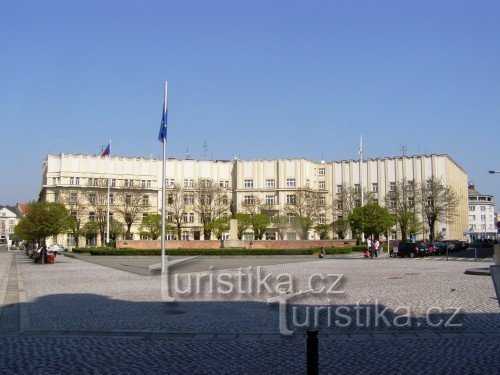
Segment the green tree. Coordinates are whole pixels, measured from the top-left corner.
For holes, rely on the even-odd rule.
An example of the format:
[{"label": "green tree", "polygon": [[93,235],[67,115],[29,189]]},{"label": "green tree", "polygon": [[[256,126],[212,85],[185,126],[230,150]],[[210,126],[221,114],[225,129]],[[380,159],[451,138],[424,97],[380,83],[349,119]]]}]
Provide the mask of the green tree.
[{"label": "green tree", "polygon": [[270,222],[269,217],[265,214],[257,214],[252,216],[252,226],[254,234],[254,238],[258,240],[261,240]]},{"label": "green tree", "polygon": [[127,232],[126,231],[124,224],[115,219],[111,219],[110,222],[109,231],[110,239],[115,242],[118,237],[123,235]]},{"label": "green tree", "polygon": [[71,226],[71,218],[67,210],[62,204],[49,202],[33,202],[29,204],[25,217],[23,216],[13,231],[22,239],[36,241],[44,240],[49,236],[54,236],[69,230]]},{"label": "green tree", "polygon": [[237,236],[240,241],[243,237],[243,233],[251,226],[252,226],[252,217],[248,214],[239,213],[234,216],[237,220]]},{"label": "green tree", "polygon": [[430,237],[430,242],[434,241],[435,235],[435,228],[436,222],[447,223],[451,221],[457,214],[458,207],[460,203],[460,198],[454,189],[450,186],[445,185],[441,178],[431,177],[433,178],[427,180],[421,187],[421,201],[423,218],[427,223],[429,227]]},{"label": "green tree", "polygon": [[326,224],[317,224],[315,228],[315,229],[319,236],[321,240],[325,240],[329,239],[330,225]]},{"label": "green tree", "polygon": [[99,224],[95,221],[88,221],[83,225],[81,229],[81,233],[87,240],[88,241],[94,238],[100,233]]},{"label": "green tree", "polygon": [[161,235],[161,215],[157,214],[150,214],[144,217],[142,221],[139,229],[142,236],[155,240],[157,240]]},{"label": "green tree", "polygon": [[349,223],[348,219],[345,219],[341,217],[336,220],[332,222],[331,226],[333,231],[338,237],[340,239],[345,239],[346,236],[349,229]]},{"label": "green tree", "polygon": [[384,233],[395,225],[396,219],[394,215],[390,213],[387,209],[378,205],[378,204],[373,203],[360,207],[356,207],[349,216],[349,221],[351,228],[358,232],[364,233],[366,238],[372,236],[378,237],[380,233]]},{"label": "green tree", "polygon": [[222,239],[224,233],[228,231],[229,229],[229,224],[228,220],[223,218],[219,218],[207,224],[210,230],[218,240]]}]

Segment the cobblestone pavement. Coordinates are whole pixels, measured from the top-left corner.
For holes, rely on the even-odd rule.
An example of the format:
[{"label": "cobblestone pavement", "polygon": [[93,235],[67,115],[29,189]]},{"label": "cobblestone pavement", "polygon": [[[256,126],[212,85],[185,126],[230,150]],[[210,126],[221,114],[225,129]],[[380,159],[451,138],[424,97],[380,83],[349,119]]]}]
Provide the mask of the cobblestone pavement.
[{"label": "cobblestone pavement", "polygon": [[[19,289],[20,296],[25,292],[25,301],[20,297],[21,332],[0,334],[0,367],[3,373],[69,373],[78,371],[84,373],[305,373],[305,339],[301,333],[314,324],[314,313],[320,333],[320,370],[325,373],[342,372],[371,373],[375,371],[425,373],[439,369],[442,373],[498,373],[500,318],[491,278],[463,274],[471,263],[461,262],[429,262],[409,259],[347,260],[328,260],[262,267],[261,271],[276,283],[277,274],[292,274],[297,289],[307,290],[307,280],[312,273],[346,275],[335,288],[346,292],[327,298],[323,295],[309,294],[297,297],[285,312],[286,323],[296,334],[290,337],[279,336],[280,307],[265,303],[270,293],[216,296],[207,293],[207,284],[202,286],[200,295],[181,296],[176,303],[164,303],[161,298],[161,276],[146,277],[60,256],[54,265],[36,265],[19,252],[17,258],[19,273],[24,282]],[[337,325],[328,313],[340,306],[350,309],[346,315],[361,324]],[[370,313],[377,306],[387,309],[388,325],[373,326]],[[407,306],[410,324],[398,328],[393,323],[401,306]],[[454,327],[430,326],[427,317],[433,322],[452,319]],[[220,271],[232,278],[240,273],[255,274],[256,268],[239,271]],[[182,274],[184,283],[190,277],[201,278],[204,273]],[[360,317],[356,316],[355,307],[364,308]],[[453,317],[454,308],[462,309]],[[425,313],[430,307],[434,307],[430,315]]]}]

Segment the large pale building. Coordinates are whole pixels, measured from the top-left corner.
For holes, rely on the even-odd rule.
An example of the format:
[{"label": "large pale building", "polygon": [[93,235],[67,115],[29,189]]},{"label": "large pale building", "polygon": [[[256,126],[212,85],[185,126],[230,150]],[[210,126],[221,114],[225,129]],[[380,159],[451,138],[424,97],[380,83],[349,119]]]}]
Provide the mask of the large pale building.
[{"label": "large pale building", "polygon": [[[188,191],[200,180],[214,180],[226,193],[228,198],[227,209],[223,216],[247,211],[256,201],[265,204],[266,212],[271,218],[278,214],[286,216],[285,207],[296,199],[297,193],[302,190],[314,191],[320,195],[325,208],[316,218],[316,223],[327,224],[338,218],[336,203],[338,195],[346,186],[359,193],[368,194],[381,205],[385,204],[385,196],[402,179],[423,185],[432,177],[440,178],[445,185],[454,188],[460,200],[457,215],[450,223],[438,223],[436,231],[446,238],[462,239],[468,228],[468,189],[466,172],[447,155],[420,155],[408,157],[365,159],[360,166],[360,160],[349,160],[328,162],[299,159],[212,161],[187,159],[183,160],[171,159],[167,160],[167,173],[166,177],[167,191],[175,184]],[[159,213],[161,209],[161,180],[162,160],[148,158],[108,157],[68,154],[53,155],[49,154],[43,163],[43,181],[39,196],[41,201],[57,201],[62,196],[83,197],[89,201],[83,222],[94,219],[90,200],[97,198],[92,193],[102,181],[110,181],[111,189],[110,210],[114,219],[120,218],[113,198],[133,185],[140,188],[143,202],[149,207],[135,219],[131,229],[134,240],[140,238],[138,227],[143,216],[149,213]],[[194,205],[186,209],[181,239],[200,239],[201,220]],[[70,233],[52,240],[71,245],[75,242],[74,237]],[[277,234],[271,223],[263,238],[271,240],[277,239]],[[428,227],[423,223],[421,230],[416,233],[417,238],[428,238]],[[289,228],[285,239],[298,239],[293,230]],[[320,238],[312,228],[309,234],[309,239]],[[400,234],[396,227],[390,237],[397,238]],[[245,238],[251,238],[252,230],[245,232]],[[169,236],[174,236],[174,232],[169,232]]]},{"label": "large pale building", "polygon": [[482,194],[476,190],[474,185],[470,184],[468,192],[469,216],[469,229],[467,233],[470,237],[471,240],[483,239],[485,238],[496,239],[498,232],[495,224],[494,201],[493,196],[484,194]]}]

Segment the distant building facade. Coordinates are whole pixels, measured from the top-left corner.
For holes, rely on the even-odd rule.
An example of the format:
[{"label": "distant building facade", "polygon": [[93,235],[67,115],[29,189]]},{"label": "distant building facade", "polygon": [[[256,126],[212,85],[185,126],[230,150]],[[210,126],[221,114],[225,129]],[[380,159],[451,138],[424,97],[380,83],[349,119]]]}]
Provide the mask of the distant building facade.
[{"label": "distant building facade", "polygon": [[0,217],[1,221],[0,236],[0,243],[7,243],[7,241],[12,241],[13,238],[15,238],[14,229],[17,224],[21,218],[24,214],[25,205],[19,204],[12,206],[7,205],[5,206],[0,206]]},{"label": "distant building facade", "polygon": [[[222,190],[228,208],[219,213],[221,217],[229,217],[233,214],[251,212],[257,202],[272,221],[263,238],[270,240],[279,239],[273,223],[273,218],[280,215],[293,219],[286,209],[288,204],[294,203],[301,191],[315,192],[324,206],[315,219],[315,224],[328,224],[339,218],[339,210],[336,204],[339,195],[346,186],[358,193],[354,204],[360,206],[360,193],[366,194],[381,205],[385,204],[385,197],[398,181],[406,180],[421,184],[433,177],[441,178],[445,185],[453,187],[460,199],[457,215],[450,223],[438,223],[436,230],[446,238],[462,239],[468,227],[467,173],[447,155],[420,156],[367,159],[361,164],[358,160],[319,162],[303,159],[249,160],[219,161],[168,159],[166,181],[167,189],[167,222],[173,222],[169,206],[172,201],[172,189],[176,186],[181,187],[187,195],[185,209],[183,214],[181,239],[192,240],[203,239],[201,214],[192,195],[188,194],[199,182],[209,180],[216,183]],[[140,239],[139,225],[144,215],[161,212],[161,175],[162,161],[157,159],[118,157],[102,158],[98,156],[67,154],[54,155],[48,154],[43,165],[43,180],[38,199],[47,202],[63,201],[71,212],[68,198],[81,202],[84,207],[83,222],[95,220],[96,212],[92,211],[92,194],[109,176],[111,188],[110,210],[113,218],[124,220],[123,208],[121,215],[116,198],[132,186],[140,190],[144,201],[148,203],[135,219],[130,232],[134,239]],[[71,245],[75,240],[70,233],[52,240]],[[428,238],[428,227],[422,222],[422,228],[416,234],[417,238]],[[295,230],[289,227],[284,239],[299,239]],[[320,239],[313,226],[308,235],[308,239]],[[244,234],[244,239],[252,239],[253,231],[249,228]],[[400,234],[396,226],[389,237],[399,238]],[[169,229],[168,238],[178,237],[176,231]]]},{"label": "distant building facade", "polygon": [[487,238],[496,240],[498,231],[497,230],[495,221],[494,202],[494,196],[482,194],[476,190],[474,185],[470,183],[468,191],[469,219],[469,227],[468,234],[471,240],[482,239]]}]

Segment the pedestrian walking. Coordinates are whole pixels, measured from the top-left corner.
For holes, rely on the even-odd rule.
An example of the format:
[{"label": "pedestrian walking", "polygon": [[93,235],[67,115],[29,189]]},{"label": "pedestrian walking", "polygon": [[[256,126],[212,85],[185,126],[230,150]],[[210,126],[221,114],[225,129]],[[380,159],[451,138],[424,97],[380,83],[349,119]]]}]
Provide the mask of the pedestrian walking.
[{"label": "pedestrian walking", "polygon": [[376,240],[374,244],[374,249],[375,257],[378,257],[379,250],[380,244],[378,240]]}]

